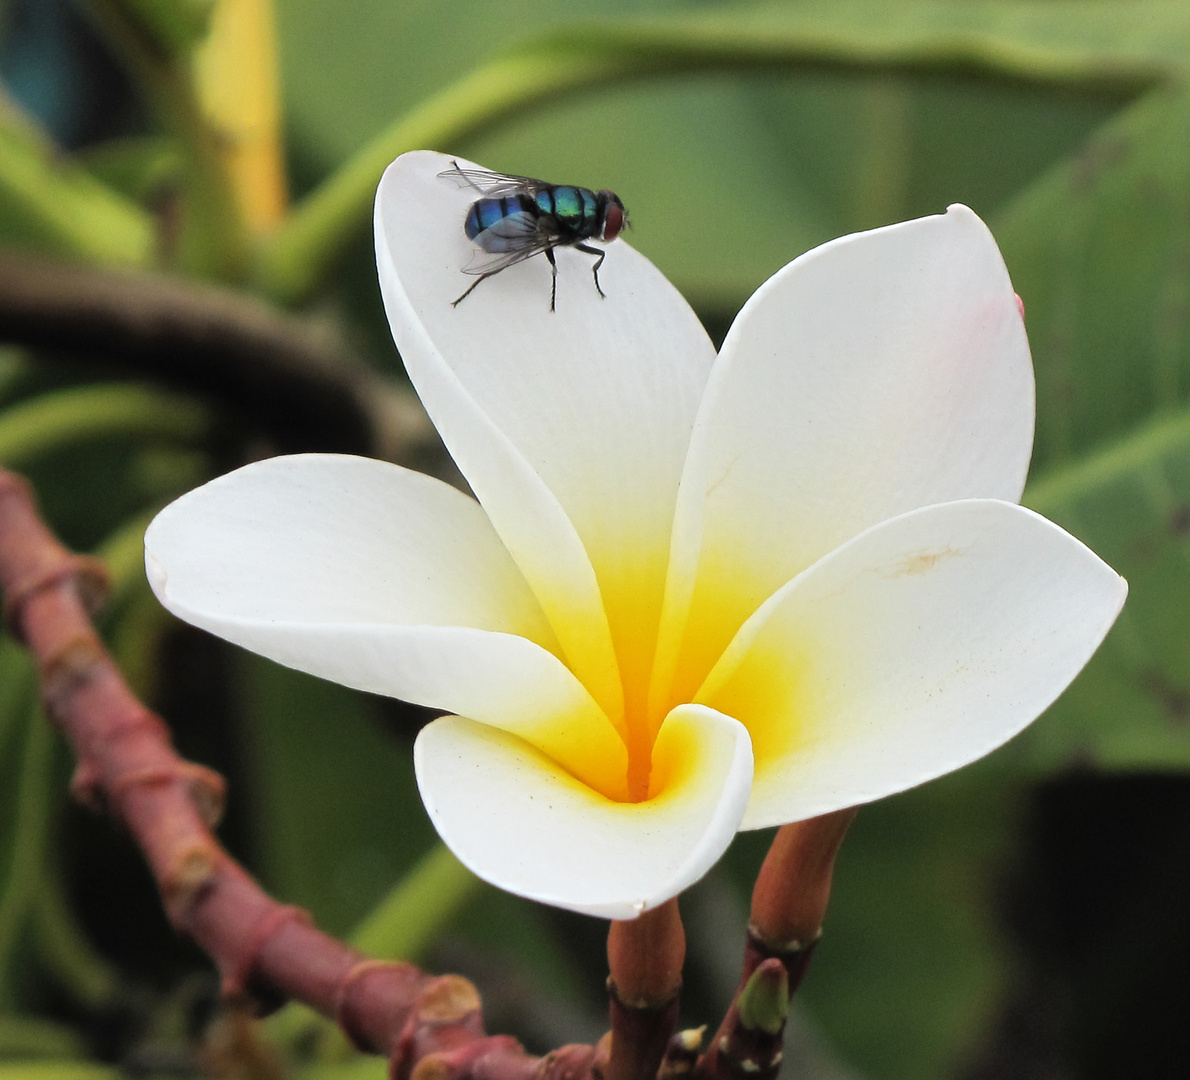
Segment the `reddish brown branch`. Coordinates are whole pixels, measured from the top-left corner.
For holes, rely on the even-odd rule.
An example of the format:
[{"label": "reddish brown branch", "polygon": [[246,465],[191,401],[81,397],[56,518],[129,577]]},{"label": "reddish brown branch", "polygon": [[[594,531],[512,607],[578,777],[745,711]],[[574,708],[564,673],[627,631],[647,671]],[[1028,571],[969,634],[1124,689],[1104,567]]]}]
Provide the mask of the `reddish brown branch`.
[{"label": "reddish brown branch", "polygon": [[[90,623],[108,583],[102,565],[67,551],[44,525],[25,481],[0,468],[0,587],[9,626],[37,658],[46,712],[60,727],[78,755],[71,791],[86,804],[108,812],[125,826],[146,855],[173,926],[203,947],[216,962],[225,994],[264,1009],[292,997],[335,1019],[359,1049],[388,1056],[393,1080],[614,1080],[677,1080],[694,1072],[709,1078],[773,1073],[779,1060],[784,1009],[807,964],[814,941],[766,942],[751,929],[740,991],[706,1055],[697,1058],[702,1029],[673,1035],[684,941],[675,901],[634,923],[618,924],[609,941],[613,1027],[625,1056],[616,1060],[609,1035],[596,1046],[565,1046],[540,1058],[528,1056],[514,1038],[484,1034],[479,996],[470,982],[455,975],[431,977],[411,965],[371,960],[314,928],[304,911],[277,903],[223,849],[211,832],[223,807],[224,782],[217,773],[179,758],[163,721],[135,699]],[[841,822],[822,820],[783,829],[758,886],[752,921],[764,910],[821,919]]]}]

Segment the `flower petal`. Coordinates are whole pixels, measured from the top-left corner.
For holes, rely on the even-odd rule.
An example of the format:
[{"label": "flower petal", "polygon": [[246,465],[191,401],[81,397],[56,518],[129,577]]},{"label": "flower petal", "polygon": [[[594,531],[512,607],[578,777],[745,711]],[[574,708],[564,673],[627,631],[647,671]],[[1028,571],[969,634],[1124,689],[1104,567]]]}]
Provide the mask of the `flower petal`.
[{"label": "flower petal", "polygon": [[1033,373],[1023,323],[1003,260],[987,228],[969,209],[955,205],[946,213],[835,240],[803,255],[766,282],[742,309],[725,342],[699,414],[677,513],[666,619],[669,671],[678,647],[672,644],[691,605],[685,635],[687,671],[679,674],[673,698],[686,700],[742,621],[779,586],[863,529],[917,507],[966,498],[1020,499],[1031,453],[1034,409]]},{"label": "flower petal", "polygon": [[440,176],[453,160],[437,153],[404,154],[388,168],[378,189],[375,224],[381,286],[394,337],[423,404],[551,621],[568,662],[612,715],[620,713],[616,650],[629,694],[643,695],[661,601],[676,490],[697,405],[714,356],[713,346],[688,305],[656,269],[623,241],[609,243],[599,277],[608,297],[601,300],[591,279],[592,256],[567,248],[558,248],[558,312],[549,311],[550,267],[545,258],[531,258],[484,282],[456,308],[451,304],[473,280],[461,272],[479,249],[463,234],[463,218],[479,192]]},{"label": "flower petal", "polygon": [[654,751],[654,771],[660,788],[642,803],[613,802],[591,791],[526,743],[499,730],[457,716],[440,718],[422,730],[415,745],[415,765],[421,794],[436,829],[461,862],[495,886],[526,897],[587,914],[619,919],[631,918],[673,896],[701,877],[729,845],[746,806],[752,773],[751,749],[747,733],[740,724],[707,708],[685,704],[674,711],[663,724]]},{"label": "flower petal", "polygon": [[805,818],[888,795],[946,773],[988,753],[1024,728],[1058,696],[1092,655],[1117,616],[1126,594],[1126,582],[1087,548],[1051,522],[1017,505],[991,500],[970,500],[928,507],[882,523],[849,542],[775,593],[746,623],[699,692],[697,699],[741,720],[751,732],[757,771],[744,828],[753,828]]},{"label": "flower petal", "polygon": [[192,491],[163,510],[146,532],[146,561],[150,582],[164,605],[185,620],[286,665],[348,685],[433,707],[460,710],[524,736],[611,795],[620,793],[627,765],[622,740],[585,690],[550,650],[555,647],[551,631],[525,583],[476,502],[444,483],[384,462],[337,455],[303,455],[256,462]]}]

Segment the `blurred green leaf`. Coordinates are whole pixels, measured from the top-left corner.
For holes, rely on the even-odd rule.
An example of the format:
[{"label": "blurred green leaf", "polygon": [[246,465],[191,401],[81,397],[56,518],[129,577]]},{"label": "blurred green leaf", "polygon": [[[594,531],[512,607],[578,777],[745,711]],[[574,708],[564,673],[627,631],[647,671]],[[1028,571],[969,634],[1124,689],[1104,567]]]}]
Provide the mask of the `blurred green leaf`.
[{"label": "blurred green leaf", "polygon": [[195,46],[208,33],[211,16],[217,0],[121,0],[121,4],[151,37],[171,52],[186,52]]},{"label": "blurred green leaf", "polygon": [[85,1043],[72,1028],[40,1018],[10,1015],[0,1017],[0,1060],[42,1058],[84,1057]]},{"label": "blurred green leaf", "polygon": [[[183,28],[204,5],[204,0],[76,0],[112,48],[157,121],[178,150],[184,164],[181,207],[167,254],[174,264],[197,276],[236,280],[242,273],[248,239],[225,166],[225,133],[216,128],[199,101],[191,58],[163,47],[159,34],[185,37],[189,32]],[[146,24],[145,15],[155,9],[155,24]],[[164,28],[171,21],[173,30]]]},{"label": "blurred green leaf", "polygon": [[[12,935],[11,925],[6,931],[3,924],[20,922],[22,897],[18,888],[14,893],[11,882],[14,855],[19,845],[22,825],[27,838],[29,829],[37,823],[30,820],[26,765],[30,715],[36,704],[36,673],[28,654],[6,633],[0,632],[0,950],[4,947],[3,935]],[[0,953],[0,1002],[4,1002],[5,957]]]},{"label": "blurred green leaf", "polygon": [[119,606],[128,598],[138,596],[147,584],[144,572],[144,552],[143,535],[153,515],[148,513],[127,521],[107,538],[95,553],[104,562],[110,576],[111,591],[106,606]]},{"label": "blurred green leaf", "polygon": [[235,658],[246,701],[245,754],[251,777],[252,819],[264,877],[270,888],[285,901],[309,908],[321,926],[342,935],[367,914],[433,844],[433,833],[418,796],[413,776],[411,744],[382,730],[376,699],[243,653]]},{"label": "blurred green leaf", "polygon": [[[286,112],[298,152],[315,157],[319,168],[328,169],[365,145],[376,133],[443,87],[458,80],[499,50],[530,34],[578,19],[589,19],[596,10],[585,0],[507,0],[499,5],[499,18],[493,18],[491,0],[453,0],[449,6],[422,0],[396,4],[381,0],[340,0],[332,6],[320,0],[275,0]],[[596,13],[607,18],[689,7],[685,0],[602,0]]]},{"label": "blurred green leaf", "polygon": [[102,384],[77,387],[45,394],[0,411],[0,462],[12,469],[24,469],[39,456],[66,445],[113,434],[129,437],[167,439],[171,441],[195,442],[208,432],[207,411],[193,399],[154,390],[135,384]]},{"label": "blurred green leaf", "polygon": [[151,261],[155,242],[153,221],[146,213],[62,155],[0,89],[0,242],[30,247],[89,262],[143,266]]},{"label": "blurred green leaf", "polygon": [[1062,465],[1101,448],[1154,415],[1174,410],[1190,396],[1190,307],[1190,93],[1172,89],[1144,99],[1105,127],[1077,154],[1057,166],[1018,197],[992,224],[1025,305],[1038,379],[1038,427],[1034,470]]},{"label": "blurred green leaf", "polygon": [[331,1064],[315,1064],[307,1066],[298,1073],[302,1080],[387,1080],[389,1075],[387,1062],[383,1058],[360,1056],[351,1061]]},{"label": "blurred green leaf", "polygon": [[171,191],[181,188],[184,162],[176,144],[170,139],[157,136],[143,136],[114,139],[86,149],[79,154],[79,161],[93,176],[116,192],[139,203],[148,204]]},{"label": "blurred green leaf", "polygon": [[1053,471],[1026,491],[1025,502],[1073,532],[1129,580],[1129,596],[1119,620],[1090,666],[1045,715],[997,756],[1003,763],[1038,772],[1084,767],[1142,769],[1190,768],[1190,680],[1185,659],[1190,649],[1190,419],[1190,409],[1173,416],[1151,422],[1132,435],[1064,469]]},{"label": "blurred green leaf", "polygon": [[0,401],[6,398],[20,380],[25,370],[25,364],[22,351],[14,347],[0,346]]},{"label": "blurred green leaf", "polygon": [[16,783],[15,805],[5,859],[0,870],[0,987],[5,984],[9,976],[13,953],[37,895],[45,861],[51,811],[54,803],[53,774],[55,736],[44,716],[37,698],[32,695],[25,712],[29,720]]},{"label": "blurred green leaf", "polygon": [[479,966],[506,972],[511,979],[528,976],[539,994],[545,999],[572,1002],[584,1000],[584,995],[597,997],[604,988],[584,986],[576,975],[574,954],[568,951],[568,943],[551,923],[549,908],[485,885],[463,911],[448,940],[444,941],[448,957],[458,958],[461,953],[468,954]]},{"label": "blurred green leaf", "polygon": [[[585,0],[507,0],[494,20],[488,0],[456,0],[448,6],[424,2],[396,5],[380,0],[342,0],[331,8],[319,0],[278,0],[278,28],[284,58],[287,107],[301,151],[315,153],[326,167],[360,149],[378,130],[494,55],[530,35],[561,35],[568,40],[589,34],[593,46],[603,31],[618,35],[627,48],[674,48],[684,37],[719,38],[738,50],[747,42],[758,60],[786,63],[800,40],[806,59],[876,61],[882,56],[909,61],[916,50],[953,49],[992,68],[1052,63],[1058,81],[1081,70],[1132,88],[1151,85],[1184,62],[1186,11],[1178,2],[1121,3],[1111,0],[1036,3],[975,0],[889,3],[876,0],[689,3],[684,0],[610,0],[598,6],[599,23],[592,20],[595,9]],[[754,75],[757,64],[740,64],[734,74]],[[614,140],[601,148],[611,158],[618,152]]]},{"label": "blurred green leaf", "polygon": [[[20,754],[10,746],[10,741],[19,738],[20,722],[25,714],[25,707],[32,693],[34,673],[29,655],[5,632],[0,632],[0,764],[13,762]],[[0,792],[11,792],[12,784],[0,784]]]},{"label": "blurred green leaf", "polygon": [[50,865],[45,868],[40,880],[33,913],[33,929],[39,956],[55,979],[75,1001],[90,1009],[109,1007],[116,998],[121,984],[119,974],[109,961],[98,952],[87,937],[66,900],[57,867]]},{"label": "blurred green leaf", "polygon": [[[572,93],[648,77],[744,70],[891,72],[963,76],[1011,84],[1061,87],[1066,93],[1133,95],[1175,76],[1181,57],[1175,43],[1187,41],[1190,19],[1171,5],[1155,4],[1148,11],[1162,32],[1139,36],[1116,4],[1062,5],[1062,16],[1022,3],[935,3],[847,3],[752,6],[728,5],[716,11],[641,19],[578,23],[537,33],[411,106],[354,155],[297,208],[261,256],[255,279],[269,295],[292,302],[316,287],[351,236],[367,222],[375,185],[385,165],[402,151],[423,147],[448,149],[543,107],[552,107]],[[334,112],[340,125],[346,103],[333,91],[311,113]],[[678,140],[707,161],[705,133],[701,128]],[[361,50],[378,46],[374,23],[365,18],[359,24]],[[497,33],[503,35],[518,24],[513,8]],[[455,34],[443,34],[441,47],[457,48]],[[355,49],[350,61],[354,71],[366,69]],[[452,6],[451,27],[468,24]],[[654,152],[664,155],[666,144],[653,144]],[[324,51],[316,62],[332,67]],[[456,70],[454,58],[442,71]]]},{"label": "blurred green leaf", "polygon": [[420,962],[438,933],[455,918],[461,908],[475,893],[481,882],[440,842],[423,857],[353,931],[349,942],[363,953],[380,958]]},{"label": "blurred green leaf", "polygon": [[66,1061],[48,1061],[28,1062],[14,1061],[3,1063],[3,1071],[4,1080],[120,1080],[120,1073],[114,1068],[96,1064],[88,1064]]}]

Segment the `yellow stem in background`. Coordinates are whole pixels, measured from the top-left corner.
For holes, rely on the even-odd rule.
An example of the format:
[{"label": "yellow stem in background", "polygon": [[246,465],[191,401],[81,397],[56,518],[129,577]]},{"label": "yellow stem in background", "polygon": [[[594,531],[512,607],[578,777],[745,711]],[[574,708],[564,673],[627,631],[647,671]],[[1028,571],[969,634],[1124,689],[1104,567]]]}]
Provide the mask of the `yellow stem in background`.
[{"label": "yellow stem in background", "polygon": [[253,238],[269,232],[285,215],[287,200],[280,127],[279,71],[272,0],[220,0],[212,16],[210,34],[194,55],[195,84],[204,113],[221,137],[224,170],[229,179],[241,218]]}]

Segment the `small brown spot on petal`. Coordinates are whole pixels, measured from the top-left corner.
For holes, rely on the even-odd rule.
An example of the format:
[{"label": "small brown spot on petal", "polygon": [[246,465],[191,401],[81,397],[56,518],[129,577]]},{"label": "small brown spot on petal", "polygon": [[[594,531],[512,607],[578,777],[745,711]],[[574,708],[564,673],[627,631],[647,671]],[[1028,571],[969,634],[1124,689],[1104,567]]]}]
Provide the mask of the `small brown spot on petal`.
[{"label": "small brown spot on petal", "polygon": [[900,561],[892,564],[883,569],[882,576],[889,577],[898,577],[920,575],[932,570],[937,564],[944,560],[962,554],[957,549],[948,548],[935,552],[922,552],[908,556]]}]

